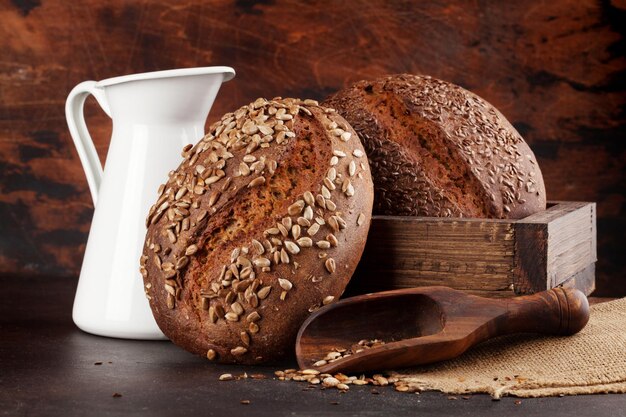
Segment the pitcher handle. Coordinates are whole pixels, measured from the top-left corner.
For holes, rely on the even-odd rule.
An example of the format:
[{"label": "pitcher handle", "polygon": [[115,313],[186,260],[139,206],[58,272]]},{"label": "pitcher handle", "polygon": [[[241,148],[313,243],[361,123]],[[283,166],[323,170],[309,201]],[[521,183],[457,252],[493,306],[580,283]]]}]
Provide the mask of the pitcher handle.
[{"label": "pitcher handle", "polygon": [[103,169],[92,139],[89,133],[85,122],[83,110],[85,101],[88,95],[92,94],[96,99],[106,114],[111,117],[110,110],[104,94],[104,90],[96,86],[96,81],[85,81],[75,86],[68,95],[65,108],[66,117],[70,133],[79,156],[87,179],[93,201],[95,207],[97,203],[99,189],[103,173]]}]

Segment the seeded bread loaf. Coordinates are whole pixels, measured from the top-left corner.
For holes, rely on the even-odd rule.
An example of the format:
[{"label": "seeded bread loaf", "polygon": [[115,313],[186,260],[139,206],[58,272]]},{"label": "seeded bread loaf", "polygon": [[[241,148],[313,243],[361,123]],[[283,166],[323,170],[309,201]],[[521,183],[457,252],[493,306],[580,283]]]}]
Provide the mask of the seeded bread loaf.
[{"label": "seeded bread loaf", "polygon": [[328,98],[323,104],[336,109],[356,130],[368,154],[375,187],[374,214],[460,217],[521,218],[545,209],[546,201],[544,182],[534,154],[519,134],[498,110],[476,95],[456,85],[426,76],[402,74],[369,81],[360,81]]},{"label": "seeded bread loaf", "polygon": [[148,229],[141,264],[146,294],[159,327],[171,341],[189,351],[219,362],[253,364],[276,360],[293,351],[297,330],[307,315],[324,305],[337,300],[344,290],[359,260],[365,244],[372,210],[373,186],[365,153],[356,133],[334,110],[321,107],[314,100],[279,99],[261,99],[223,116],[197,145],[183,149],[184,160],[159,190],[159,196],[147,219]]}]

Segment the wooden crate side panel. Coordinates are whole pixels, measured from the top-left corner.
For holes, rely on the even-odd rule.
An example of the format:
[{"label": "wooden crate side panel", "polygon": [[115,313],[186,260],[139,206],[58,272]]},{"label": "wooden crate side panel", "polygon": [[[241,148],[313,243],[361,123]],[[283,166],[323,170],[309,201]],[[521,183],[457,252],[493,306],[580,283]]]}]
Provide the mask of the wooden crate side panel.
[{"label": "wooden crate side panel", "polygon": [[580,290],[588,296],[594,292],[595,288],[595,264],[590,264],[584,269],[580,271],[573,276],[563,282],[558,286],[569,288],[575,288]]},{"label": "wooden crate side panel", "polygon": [[548,289],[547,278],[547,242],[548,234],[547,225],[542,223],[515,223],[515,262],[513,278],[513,282],[515,294],[530,294]]},{"label": "wooden crate side panel", "polygon": [[455,288],[494,291],[510,290],[514,260],[514,239],[512,223],[500,221],[486,221],[473,219],[437,220],[422,218],[405,218],[401,221],[382,216],[373,219],[366,247],[352,285],[369,291],[430,285],[447,285]]},{"label": "wooden crate side panel", "polygon": [[[595,248],[596,229],[595,210],[594,204],[590,203],[584,203],[574,210],[564,210],[562,214],[548,223],[547,271],[548,287],[555,287],[597,261],[597,256]],[[567,209],[569,204],[574,203],[562,204]]]}]

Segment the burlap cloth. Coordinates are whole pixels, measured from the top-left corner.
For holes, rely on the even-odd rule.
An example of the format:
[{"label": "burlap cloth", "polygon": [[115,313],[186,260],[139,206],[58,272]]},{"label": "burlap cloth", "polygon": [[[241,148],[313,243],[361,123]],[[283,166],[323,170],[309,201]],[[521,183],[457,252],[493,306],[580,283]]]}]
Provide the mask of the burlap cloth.
[{"label": "burlap cloth", "polygon": [[586,327],[578,334],[568,337],[551,337],[531,335],[514,335],[494,339],[477,346],[456,359],[436,364],[392,372],[401,381],[415,390],[438,390],[450,394],[487,393],[496,398],[507,395],[522,397],[533,397],[601,393],[626,393],[626,298],[592,306],[590,319]]}]

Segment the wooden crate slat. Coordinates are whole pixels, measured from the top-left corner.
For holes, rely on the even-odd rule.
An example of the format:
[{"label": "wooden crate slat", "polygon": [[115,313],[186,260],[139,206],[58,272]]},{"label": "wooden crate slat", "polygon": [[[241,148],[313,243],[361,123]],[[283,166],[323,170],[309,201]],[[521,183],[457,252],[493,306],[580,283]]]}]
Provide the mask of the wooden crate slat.
[{"label": "wooden crate slat", "polygon": [[365,250],[349,291],[356,293],[429,285],[445,285],[483,295],[507,297],[541,291],[561,284],[578,287],[589,293],[594,290],[596,253],[595,204],[580,202],[551,202],[545,211],[520,220],[446,218],[374,216]]}]

